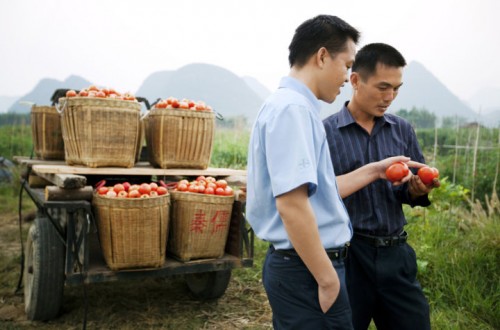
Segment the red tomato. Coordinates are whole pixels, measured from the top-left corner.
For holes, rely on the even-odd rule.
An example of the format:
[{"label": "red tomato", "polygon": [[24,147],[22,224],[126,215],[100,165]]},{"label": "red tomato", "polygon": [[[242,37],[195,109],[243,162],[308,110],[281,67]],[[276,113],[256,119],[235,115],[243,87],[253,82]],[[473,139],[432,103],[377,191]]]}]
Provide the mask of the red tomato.
[{"label": "red tomato", "polygon": [[197,177],[196,180],[197,181],[203,181],[201,180],[206,181],[206,177],[202,175],[201,175]]},{"label": "red tomato", "polygon": [[189,109],[189,106],[188,102],[184,101],[180,101],[182,102],[179,102],[179,108],[184,109]]},{"label": "red tomato", "polygon": [[117,193],[113,190],[109,190],[106,194],[107,197],[117,197]]},{"label": "red tomato", "polygon": [[159,102],[154,106],[157,108],[167,108],[167,104],[168,105],[165,101],[161,101]]},{"label": "red tomato", "polygon": [[87,97],[89,95],[89,91],[85,89],[83,90],[81,90],[78,95],[82,97]]},{"label": "red tomato", "polygon": [[233,189],[229,186],[227,186],[224,190],[226,196],[230,196],[233,195]]},{"label": "red tomato", "polygon": [[199,184],[198,186],[197,184],[198,192],[199,193],[204,193],[204,192],[206,188],[204,185]]},{"label": "red tomato", "polygon": [[126,191],[128,192],[131,186],[132,185],[128,182],[124,182],[123,184],[125,191]]},{"label": "red tomato", "polygon": [[128,190],[130,191],[133,190],[137,190],[139,189],[139,185],[135,184],[134,184],[130,186]]},{"label": "red tomato", "polygon": [[99,195],[105,195],[108,191],[109,189],[106,187],[102,187],[98,188],[98,191],[97,191]]},{"label": "red tomato", "polygon": [[175,99],[169,104],[174,108],[179,108],[180,104],[178,100],[176,99]]},{"label": "red tomato", "polygon": [[157,191],[155,190],[153,190],[148,194],[152,197],[157,197],[159,195]]},{"label": "red tomato", "polygon": [[204,194],[215,194],[215,191],[213,187],[206,187],[204,191]]},{"label": "red tomato", "polygon": [[150,197],[149,194],[143,194],[139,197],[142,198],[149,198]]},{"label": "red tomato", "polygon": [[199,191],[199,189],[197,185],[191,184],[190,186],[189,184],[188,191],[194,193],[198,193]]},{"label": "red tomato", "polygon": [[152,191],[156,191],[158,187],[158,184],[154,182],[151,182],[150,185]]},{"label": "red tomato", "polygon": [[188,185],[185,183],[179,183],[177,186],[177,190],[180,191],[188,191]]},{"label": "red tomato", "polygon": [[408,166],[404,163],[400,162],[396,162],[388,167],[386,170],[386,175],[388,180],[392,182],[400,181],[409,174],[409,170]]},{"label": "red tomato", "polygon": [[429,185],[432,183],[435,178],[439,178],[439,172],[436,168],[427,166],[419,169],[417,173],[421,180],[424,184]]},{"label": "red tomato", "polygon": [[94,85],[90,85],[92,86],[89,86],[88,90],[91,91],[97,91],[100,89],[96,86]]},{"label": "red tomato", "polygon": [[159,196],[167,194],[168,191],[166,187],[160,186],[159,186],[156,191]]},{"label": "red tomato", "polygon": [[101,91],[97,91],[95,94],[95,97],[101,98],[105,98],[106,96],[105,92]]},{"label": "red tomato", "polygon": [[226,195],[225,189],[221,187],[217,187],[215,190],[215,195]]},{"label": "red tomato", "polygon": [[77,96],[77,94],[75,90],[68,90],[66,93],[66,97],[73,97]]},{"label": "red tomato", "polygon": [[122,198],[126,198],[128,197],[128,193],[124,190],[121,191],[117,193],[117,197]]},{"label": "red tomato", "polygon": [[139,198],[141,195],[137,189],[133,189],[135,190],[130,190],[128,194],[128,197],[131,198]]},{"label": "red tomato", "polygon": [[113,189],[117,194],[122,191],[125,191],[125,188],[123,184],[119,183],[114,185]]},{"label": "red tomato", "polygon": [[222,179],[221,180],[217,180],[215,183],[217,187],[220,187],[224,189],[227,187],[227,181]]},{"label": "red tomato", "polygon": [[149,195],[149,194],[151,191],[151,187],[150,185],[146,183],[142,183],[139,187],[139,189],[138,190],[141,195],[145,195],[143,194]]}]

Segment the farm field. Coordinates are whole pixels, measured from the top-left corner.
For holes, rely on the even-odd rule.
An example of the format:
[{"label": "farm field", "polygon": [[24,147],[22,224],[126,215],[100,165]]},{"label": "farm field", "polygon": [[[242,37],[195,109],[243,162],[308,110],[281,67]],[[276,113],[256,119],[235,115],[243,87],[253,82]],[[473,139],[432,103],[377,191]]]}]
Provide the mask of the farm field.
[{"label": "farm field", "polygon": [[[431,322],[434,329],[500,329],[500,211],[500,202],[498,198],[498,160],[499,154],[498,129],[478,130],[472,128],[458,132],[446,129],[416,131],[428,162],[440,169],[443,186],[431,194],[432,205],[428,208],[406,208],[410,244],[415,248],[418,257],[419,279],[431,305]],[[136,281],[101,283],[82,286],[65,288],[63,310],[59,317],[48,322],[31,322],[26,319],[22,294],[15,293],[20,271],[21,244],[19,240],[18,209],[19,182],[0,183],[0,318],[0,329],[81,329],[84,321],[86,293],[88,306],[86,318],[87,329],[234,329],[271,329],[271,313],[261,281],[261,265],[268,244],[256,239],[255,248],[254,267],[234,270],[227,292],[218,301],[200,301],[193,299],[181,277]],[[211,163],[211,167],[245,168],[249,131],[224,129],[217,132]],[[30,127],[25,123],[0,127],[0,155],[9,158],[15,155],[29,156],[31,152]],[[35,206],[24,195],[22,211],[24,220],[21,228],[24,239],[31,222]],[[475,149],[476,133],[479,137],[477,145],[484,147]],[[14,169],[15,177],[20,170]]]}]

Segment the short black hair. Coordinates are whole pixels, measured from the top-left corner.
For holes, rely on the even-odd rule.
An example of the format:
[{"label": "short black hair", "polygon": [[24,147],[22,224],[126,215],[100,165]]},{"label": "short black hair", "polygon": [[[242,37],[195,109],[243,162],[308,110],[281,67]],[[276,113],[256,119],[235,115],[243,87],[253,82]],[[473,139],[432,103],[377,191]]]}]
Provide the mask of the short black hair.
[{"label": "short black hair", "polygon": [[400,52],[390,45],[382,43],[372,43],[364,46],[357,52],[354,63],[352,68],[352,72],[358,72],[363,79],[366,79],[375,73],[377,64],[381,64],[390,67],[395,67],[397,68],[406,66],[406,61]]},{"label": "short black hair", "polygon": [[352,39],[354,43],[357,43],[360,35],[360,32],[337,16],[325,15],[319,15],[302,23],[296,30],[292,40],[289,46],[289,61],[290,67],[295,65],[300,67],[306,64],[307,60],[322,47],[326,48],[330,54],[334,55],[343,51],[346,49],[346,45],[348,38]]}]

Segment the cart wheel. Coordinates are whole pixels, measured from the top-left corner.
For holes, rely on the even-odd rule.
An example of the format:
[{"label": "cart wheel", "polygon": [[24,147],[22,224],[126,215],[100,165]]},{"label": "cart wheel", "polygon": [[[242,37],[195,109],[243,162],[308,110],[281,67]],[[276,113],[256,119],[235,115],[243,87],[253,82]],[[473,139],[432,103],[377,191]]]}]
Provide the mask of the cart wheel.
[{"label": "cart wheel", "polygon": [[186,274],[185,279],[188,287],[192,293],[196,298],[203,299],[216,299],[222,296],[225,292],[228,286],[230,280],[231,274],[231,270],[223,270],[219,271],[200,273]]},{"label": "cart wheel", "polygon": [[34,224],[30,228],[28,235],[26,247],[24,274],[24,293],[25,311],[29,320],[48,320],[56,317],[62,304],[64,285],[64,246],[49,219],[36,217]]}]

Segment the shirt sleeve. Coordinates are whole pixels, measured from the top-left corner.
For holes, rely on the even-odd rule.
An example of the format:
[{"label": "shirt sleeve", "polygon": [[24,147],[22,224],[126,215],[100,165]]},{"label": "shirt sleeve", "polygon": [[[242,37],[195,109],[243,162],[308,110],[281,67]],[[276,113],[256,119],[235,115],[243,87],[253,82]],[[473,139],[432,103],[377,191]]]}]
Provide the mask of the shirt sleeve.
[{"label": "shirt sleeve", "polygon": [[309,110],[302,106],[294,105],[290,105],[283,109],[277,109],[274,116],[269,120],[265,133],[265,139],[266,159],[270,175],[273,194],[275,197],[288,192],[304,184],[308,184],[309,196],[315,192],[317,184],[317,159],[315,150],[313,126],[313,121]]}]

